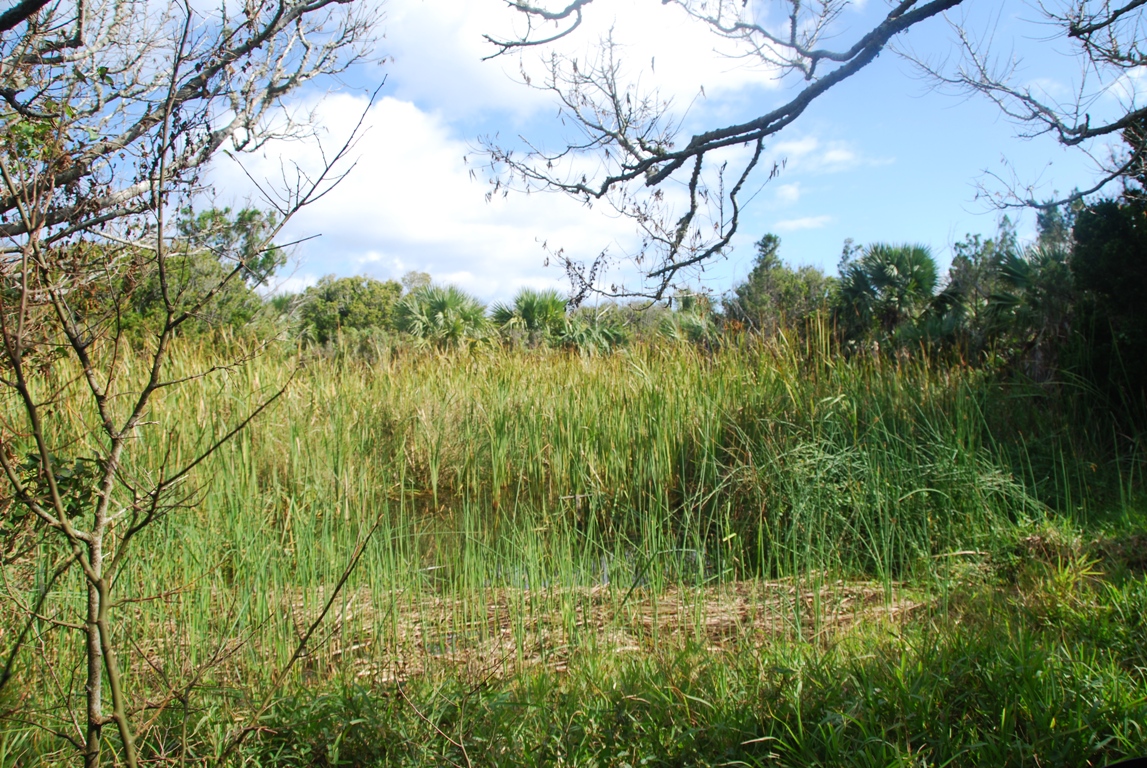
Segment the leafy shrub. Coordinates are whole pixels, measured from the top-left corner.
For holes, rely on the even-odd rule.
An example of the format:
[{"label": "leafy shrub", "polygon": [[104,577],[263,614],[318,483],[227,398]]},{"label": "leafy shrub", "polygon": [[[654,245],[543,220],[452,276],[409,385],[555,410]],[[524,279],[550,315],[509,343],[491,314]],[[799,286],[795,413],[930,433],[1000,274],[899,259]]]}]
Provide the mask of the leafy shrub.
[{"label": "leafy shrub", "polygon": [[606,354],[627,343],[629,339],[628,329],[617,311],[609,306],[602,308],[582,308],[571,315],[557,336],[558,345],[585,356],[594,356]]},{"label": "leafy shrub", "polygon": [[382,282],[365,276],[338,278],[330,275],[321,279],[318,284],[307,289],[302,298],[300,310],[300,334],[304,339],[323,344],[330,342],[341,331],[393,327],[394,307],[401,294],[401,286],[393,281]]},{"label": "leafy shrub", "polygon": [[1142,393],[1147,379],[1147,262],[1147,204],[1138,198],[1124,201],[1102,200],[1087,207],[1078,214],[1074,231],[1075,247],[1069,264],[1078,289],[1082,292],[1082,330],[1087,340],[1087,368],[1091,376],[1102,385]]}]

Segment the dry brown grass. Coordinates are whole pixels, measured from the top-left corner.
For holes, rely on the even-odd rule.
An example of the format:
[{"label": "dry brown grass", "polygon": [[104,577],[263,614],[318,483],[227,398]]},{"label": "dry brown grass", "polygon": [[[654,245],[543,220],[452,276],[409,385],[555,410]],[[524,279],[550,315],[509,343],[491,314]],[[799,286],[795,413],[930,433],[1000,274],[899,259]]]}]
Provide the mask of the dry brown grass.
[{"label": "dry brown grass", "polygon": [[[407,592],[373,595],[362,589],[352,594],[334,619],[328,641],[308,658],[307,675],[318,679],[349,663],[358,679],[375,683],[390,683],[444,671],[471,679],[504,679],[538,667],[564,673],[579,654],[591,652],[595,658],[612,654],[651,654],[693,645],[714,654],[737,653],[793,639],[822,644],[861,624],[867,627],[901,621],[924,605],[895,589],[890,596],[880,584],[836,582],[808,587],[787,581],[741,581],[701,588],[673,587],[659,592],[638,589],[626,596],[625,590],[607,586],[573,589],[489,589],[480,595],[447,597]],[[304,626],[307,615],[299,601],[294,608],[296,625]]]}]

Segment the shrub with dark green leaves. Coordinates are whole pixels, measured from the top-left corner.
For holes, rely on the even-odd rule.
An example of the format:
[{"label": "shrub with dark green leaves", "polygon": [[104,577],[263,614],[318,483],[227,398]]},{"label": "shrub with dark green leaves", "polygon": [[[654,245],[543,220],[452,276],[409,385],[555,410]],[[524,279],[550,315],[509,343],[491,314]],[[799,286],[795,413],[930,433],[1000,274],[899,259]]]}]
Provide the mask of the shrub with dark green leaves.
[{"label": "shrub with dark green leaves", "polygon": [[1103,200],[1088,206],[1077,215],[1074,231],[1075,246],[1070,262],[1077,289],[1082,292],[1081,331],[1087,340],[1087,366],[1089,374],[1100,384],[1121,390],[1143,393],[1147,379],[1147,229],[1147,202],[1136,198],[1122,201]]},{"label": "shrub with dark green leaves", "polygon": [[340,331],[394,328],[394,310],[402,291],[401,285],[394,281],[380,281],[364,276],[338,278],[330,275],[321,279],[318,284],[307,289],[303,295],[299,312],[300,334],[303,338],[321,344],[329,343]]}]

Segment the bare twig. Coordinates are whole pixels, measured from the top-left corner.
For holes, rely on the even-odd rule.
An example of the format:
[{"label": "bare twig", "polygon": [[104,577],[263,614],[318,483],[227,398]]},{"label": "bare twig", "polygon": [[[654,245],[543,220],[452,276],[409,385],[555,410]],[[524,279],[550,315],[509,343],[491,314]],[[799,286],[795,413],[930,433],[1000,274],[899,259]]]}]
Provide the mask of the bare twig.
[{"label": "bare twig", "polygon": [[[623,285],[605,289],[596,284],[608,260],[605,251],[587,268],[559,250],[553,253],[571,277],[575,299],[591,294],[664,298],[682,271],[703,266],[723,254],[737,229],[741,205],[736,197],[756,168],[766,141],[796,121],[812,103],[872,63],[894,37],[961,4],[962,0],[899,0],[875,26],[854,34],[841,19],[847,0],[803,4],[798,0],[777,0],[776,5],[789,8],[783,33],[753,17],[758,5],[732,0],[668,0],[663,4],[677,6],[707,30],[741,44],[744,56],[771,69],[779,79],[796,72],[804,83],[786,103],[745,122],[709,128],[683,140],[669,103],[622,81],[619,55],[611,36],[601,41],[598,59],[589,62],[552,54],[545,80],[533,87],[550,92],[559,101],[561,117],[579,133],[552,151],[526,142],[523,153],[490,139],[483,143],[496,181],[490,196],[506,188],[558,190],[588,203],[602,200],[637,223],[643,242],[633,259],[644,277],[641,289]],[[530,22],[524,35],[511,41],[487,38],[497,49],[494,55],[549,43],[575,32],[593,0],[578,0],[550,6],[513,1],[508,4]],[[748,149],[730,193],[712,189],[703,167],[713,153],[734,148]],[[672,178],[688,192],[680,213],[674,213],[663,189]],[[567,24],[554,35],[535,36],[533,22]],[[821,46],[821,40],[846,35],[854,41],[836,50]],[[592,174],[584,170],[583,158],[593,158],[600,170]],[[776,164],[769,179],[781,168]]]}]

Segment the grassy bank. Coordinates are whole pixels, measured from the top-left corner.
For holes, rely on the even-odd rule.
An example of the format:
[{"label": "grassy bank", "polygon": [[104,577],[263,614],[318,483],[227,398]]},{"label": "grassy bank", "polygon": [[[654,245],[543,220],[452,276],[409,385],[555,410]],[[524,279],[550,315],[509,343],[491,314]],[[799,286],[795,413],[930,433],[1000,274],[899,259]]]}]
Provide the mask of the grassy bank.
[{"label": "grassy bank", "polygon": [[[193,455],[287,379],[296,378],[274,407],[201,468],[179,508],[150,532],[121,578],[116,637],[146,732],[142,751],[156,761],[208,761],[235,723],[249,717],[338,581],[356,544],[374,530],[362,561],[269,714],[235,759],[253,764],[489,764],[627,764],[1081,765],[1147,749],[1143,638],[1144,597],[1140,442],[1085,411],[1064,389],[1001,384],[982,372],[915,359],[841,359],[795,340],[706,354],[683,345],[641,347],[601,359],[538,351],[395,355],[371,362],[272,352],[200,385],[164,394],[128,474],[153,472],[166,458]],[[33,718],[66,732],[81,649],[43,626],[38,644],[24,653],[0,739],[0,765],[51,763],[67,754],[63,740],[23,723]],[[15,594],[33,594],[48,550],[4,566]],[[82,600],[79,582],[55,584],[44,611],[70,617]],[[192,345],[177,350],[174,372],[202,370],[220,350]],[[72,431],[92,417],[76,407]]]}]

